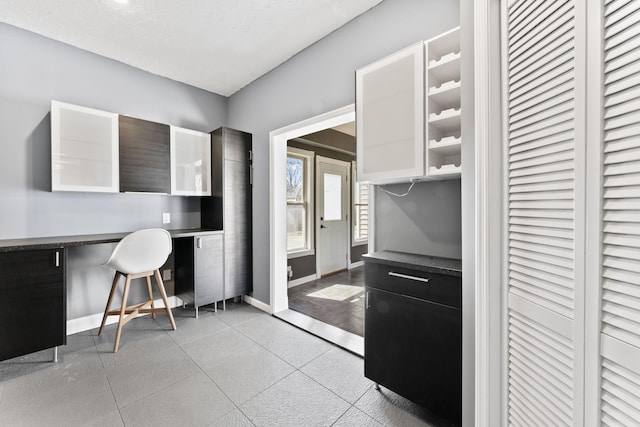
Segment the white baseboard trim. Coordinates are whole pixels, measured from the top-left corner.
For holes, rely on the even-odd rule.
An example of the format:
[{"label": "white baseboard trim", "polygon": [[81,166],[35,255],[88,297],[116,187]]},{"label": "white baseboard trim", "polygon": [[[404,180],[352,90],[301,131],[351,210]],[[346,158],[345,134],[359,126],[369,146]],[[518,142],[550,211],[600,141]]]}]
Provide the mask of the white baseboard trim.
[{"label": "white baseboard trim", "polygon": [[351,269],[359,267],[364,266],[364,261],[360,260],[349,264],[348,269],[351,270]]},{"label": "white baseboard trim", "polygon": [[[67,320],[67,335],[71,335],[100,327],[102,321],[103,313],[99,313],[69,320]],[[172,308],[184,305],[183,304],[182,300],[176,296],[168,297],[169,306]],[[109,325],[117,322],[117,317],[113,316],[108,316],[106,324]],[[162,307],[164,302],[160,299],[154,301],[155,307]],[[149,315],[147,313],[140,315]]]},{"label": "white baseboard trim", "polygon": [[315,274],[307,276],[292,280],[288,282],[287,287],[290,288],[304,284],[314,280],[318,280],[318,276]]},{"label": "white baseboard trim", "polygon": [[271,306],[248,295],[244,295],[244,301],[248,304],[259,309],[268,313],[271,314]]}]

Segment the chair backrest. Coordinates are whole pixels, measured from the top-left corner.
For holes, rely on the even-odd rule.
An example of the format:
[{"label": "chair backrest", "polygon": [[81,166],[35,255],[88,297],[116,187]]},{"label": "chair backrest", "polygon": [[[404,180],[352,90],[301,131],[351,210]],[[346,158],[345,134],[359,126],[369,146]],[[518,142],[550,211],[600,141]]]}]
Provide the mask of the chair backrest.
[{"label": "chair backrest", "polygon": [[121,240],[116,246],[110,258],[106,264],[125,274],[132,274],[141,273],[154,270],[160,268],[166,261],[172,250],[172,242],[170,233],[163,229],[145,229],[130,233]]}]

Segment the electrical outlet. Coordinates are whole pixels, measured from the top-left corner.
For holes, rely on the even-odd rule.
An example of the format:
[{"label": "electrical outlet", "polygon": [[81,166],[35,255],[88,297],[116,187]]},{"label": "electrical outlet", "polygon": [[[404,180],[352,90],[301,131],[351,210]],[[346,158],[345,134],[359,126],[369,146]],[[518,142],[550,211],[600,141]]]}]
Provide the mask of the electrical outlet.
[{"label": "electrical outlet", "polygon": [[171,222],[170,217],[170,213],[163,213],[162,216],[162,223],[165,224],[169,224]]},{"label": "electrical outlet", "polygon": [[164,269],[162,273],[162,277],[163,281],[170,281],[172,276],[172,272],[171,269]]},{"label": "electrical outlet", "polygon": [[288,278],[292,278],[293,275],[292,268],[291,266],[287,266],[287,274]]}]

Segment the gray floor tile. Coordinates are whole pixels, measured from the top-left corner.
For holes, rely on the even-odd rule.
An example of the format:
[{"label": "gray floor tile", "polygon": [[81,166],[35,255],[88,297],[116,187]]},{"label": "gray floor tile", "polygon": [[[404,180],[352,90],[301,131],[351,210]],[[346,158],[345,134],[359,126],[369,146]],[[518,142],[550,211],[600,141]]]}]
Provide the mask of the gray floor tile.
[{"label": "gray floor tile", "polygon": [[436,420],[433,424],[427,421],[430,419],[434,420],[426,410],[414,404],[406,399],[383,387],[379,391],[371,388],[354,406],[384,425],[393,426],[420,427],[436,425],[441,426],[449,425],[441,420]]},{"label": "gray floor tile", "polygon": [[125,407],[121,411],[126,426],[138,427],[147,426],[207,426],[227,413],[237,408],[204,373],[199,373],[170,386],[156,393]]},{"label": "gray floor tile", "polygon": [[116,324],[105,327],[102,335],[98,336],[97,329],[93,330],[93,338],[103,364],[107,367],[114,367],[121,363],[126,363],[134,359],[143,359],[170,348],[179,348],[179,345],[169,336],[175,331],[162,329],[150,316],[146,316],[134,319],[125,325],[122,332],[119,349],[117,353],[113,353],[113,347],[115,339],[116,329]]},{"label": "gray floor tile", "polygon": [[242,405],[241,409],[253,423],[259,426],[330,426],[349,409],[350,404],[337,396],[308,377],[297,371]]},{"label": "gray floor tile", "polygon": [[105,368],[114,395],[119,406],[126,406],[138,400],[157,392],[201,371],[200,369],[182,349],[175,347],[127,360],[120,360],[120,363]]},{"label": "gray floor tile", "polygon": [[382,427],[382,425],[374,419],[358,409],[354,407],[352,407],[331,426],[333,427]]},{"label": "gray floor tile", "polygon": [[[174,309],[174,318],[177,329],[167,334],[177,343],[182,344],[209,336],[220,330],[230,327],[212,314],[212,313],[200,311],[199,318],[195,319],[193,310]],[[158,316],[157,322],[164,330],[170,330],[170,322],[167,316]]]},{"label": "gray floor tile", "polygon": [[333,345],[323,340],[297,328],[293,328],[292,330],[278,335],[263,345],[266,348],[290,364],[297,368],[301,367],[333,348]]},{"label": "gray floor tile", "polygon": [[15,394],[11,391],[11,384],[7,384],[0,406],[0,425],[7,426],[27,426],[31,427],[42,426],[109,425],[122,425],[118,415],[118,410],[106,377],[102,374],[90,376],[73,382],[60,381],[59,385],[53,389],[44,389],[39,392],[33,392],[29,394],[22,392]]},{"label": "gray floor tile", "polygon": [[269,314],[256,308],[246,304],[240,304],[226,303],[226,310],[219,310],[214,316],[231,326],[239,324],[256,317],[269,317]]},{"label": "gray floor tile", "polygon": [[239,324],[235,326],[235,329],[241,332],[253,340],[263,345],[274,339],[281,334],[292,331],[295,327],[279,319],[272,316],[260,316]]},{"label": "gray floor tile", "polygon": [[58,363],[51,362],[52,350],[46,350],[3,362],[4,370],[4,378],[3,383],[7,399],[15,395],[31,395],[40,393],[44,390],[51,391],[62,385],[77,382],[95,375],[104,375],[103,367],[92,339],[91,335],[74,335],[67,338],[68,345],[59,347]]},{"label": "gray floor tile", "polygon": [[364,364],[362,358],[335,347],[301,368],[301,371],[349,402],[354,403],[374,384],[364,377]]},{"label": "gray floor tile", "polygon": [[279,358],[263,348],[256,344],[243,353],[227,359],[223,362],[205,370],[210,377],[234,403],[239,404],[243,403],[291,373],[295,369]]},{"label": "gray floor tile", "polygon": [[228,359],[242,353],[255,346],[256,344],[244,335],[232,328],[228,328],[216,332],[209,336],[183,344],[182,348],[204,371]]},{"label": "gray floor tile", "polygon": [[253,427],[254,425],[239,409],[235,409],[220,419],[209,425],[209,427]]}]

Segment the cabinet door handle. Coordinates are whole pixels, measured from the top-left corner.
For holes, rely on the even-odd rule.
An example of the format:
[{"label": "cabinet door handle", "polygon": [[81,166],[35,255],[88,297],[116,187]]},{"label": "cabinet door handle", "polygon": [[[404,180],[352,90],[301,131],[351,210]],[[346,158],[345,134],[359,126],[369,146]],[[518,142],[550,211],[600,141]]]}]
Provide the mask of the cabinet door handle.
[{"label": "cabinet door handle", "polygon": [[369,297],[370,291],[367,291],[365,294],[365,309],[369,309],[370,307],[369,301]]},{"label": "cabinet door handle", "polygon": [[388,271],[388,275],[405,279],[417,281],[427,283],[430,281],[430,278],[425,278],[414,276],[402,274],[390,271],[389,273]]},{"label": "cabinet door handle", "polygon": [[197,238],[197,248],[202,248],[203,246],[202,238]]},{"label": "cabinet door handle", "polygon": [[60,265],[60,255],[59,251],[56,251],[55,254],[55,267],[59,267]]}]

